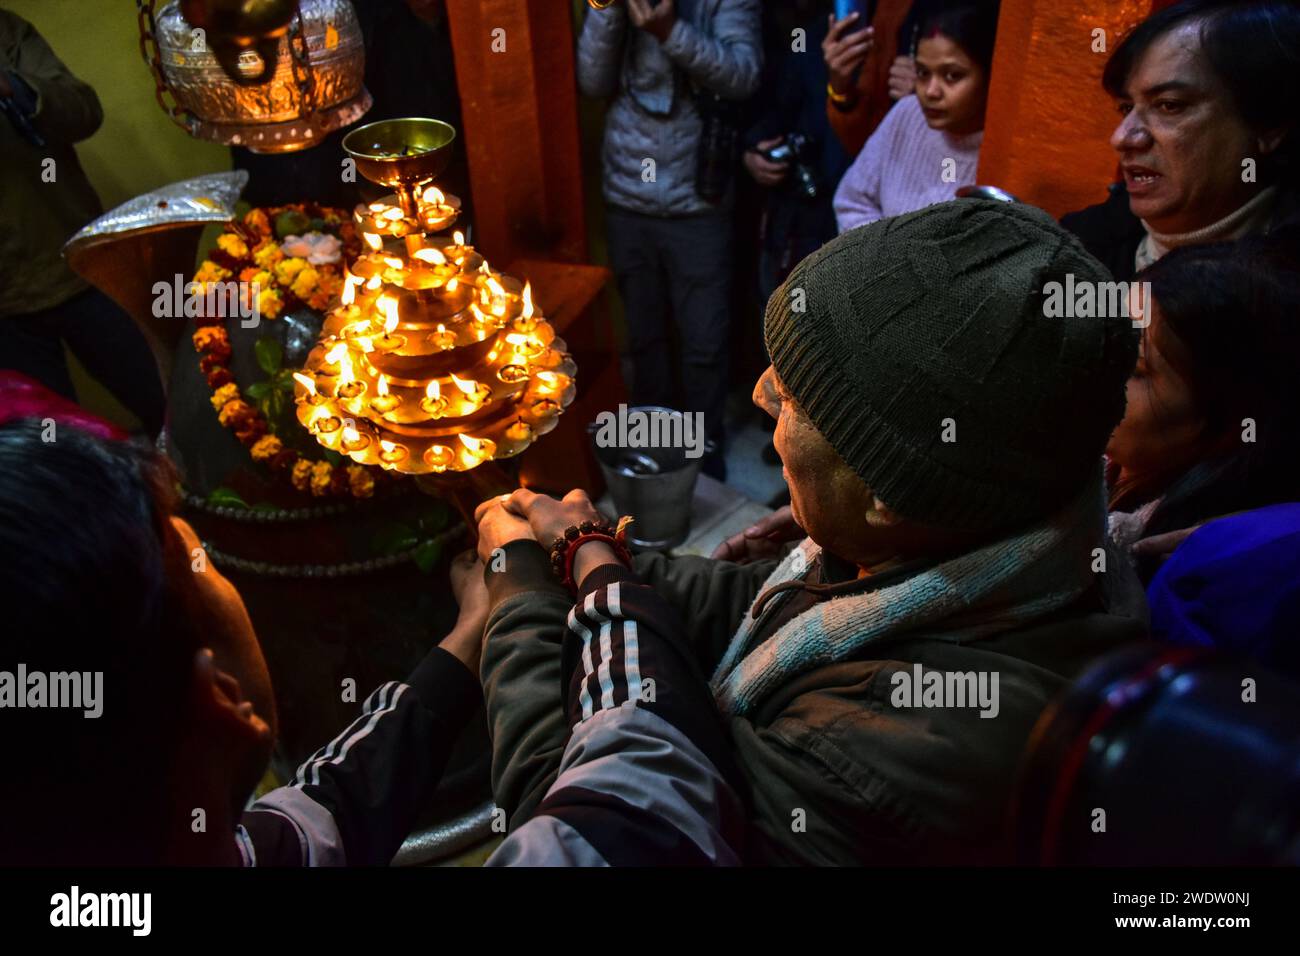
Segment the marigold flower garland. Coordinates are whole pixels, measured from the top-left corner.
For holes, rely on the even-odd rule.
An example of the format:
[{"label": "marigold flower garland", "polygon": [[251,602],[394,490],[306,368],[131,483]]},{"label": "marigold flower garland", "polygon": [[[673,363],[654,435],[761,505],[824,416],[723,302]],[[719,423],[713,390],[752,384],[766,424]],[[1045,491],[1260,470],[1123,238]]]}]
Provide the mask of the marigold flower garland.
[{"label": "marigold flower garland", "polygon": [[[344,212],[311,204],[296,204],[282,207],[256,208],[227,226],[193,278],[206,291],[209,284],[239,278],[246,296],[257,283],[259,316],[270,320],[304,307],[323,313],[333,306],[342,286],[346,261],[359,252],[355,226]],[[298,491],[318,497],[370,498],[375,492],[376,473],[383,474],[381,469],[307,458],[272,433],[266,416],[242,395],[229,367],[232,351],[224,316],[199,315],[192,341],[200,357],[200,368],[213,392],[210,400],[221,425],[232,430],[254,460],[266,466],[274,475],[286,477]],[[309,229],[317,221],[324,228]]]}]

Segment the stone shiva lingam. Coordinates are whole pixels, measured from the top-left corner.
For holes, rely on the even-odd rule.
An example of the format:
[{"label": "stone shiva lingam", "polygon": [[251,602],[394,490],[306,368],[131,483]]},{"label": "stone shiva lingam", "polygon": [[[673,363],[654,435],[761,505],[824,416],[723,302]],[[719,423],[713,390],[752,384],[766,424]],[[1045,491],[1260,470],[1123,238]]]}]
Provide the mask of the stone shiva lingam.
[{"label": "stone shiva lingam", "polygon": [[575,395],[576,365],[533,299],[530,285],[494,271],[459,231],[446,235],[459,213],[460,201],[430,184],[447,166],[456,130],[438,120],[410,118],[371,123],[348,134],[342,144],[366,179],[396,190],[378,201],[356,206],[354,217],[366,248],[348,268],[339,306],[327,316],[319,340],[296,379],[297,418],[321,444],[360,463],[414,475],[467,472],[485,462],[515,456],[552,428]]}]

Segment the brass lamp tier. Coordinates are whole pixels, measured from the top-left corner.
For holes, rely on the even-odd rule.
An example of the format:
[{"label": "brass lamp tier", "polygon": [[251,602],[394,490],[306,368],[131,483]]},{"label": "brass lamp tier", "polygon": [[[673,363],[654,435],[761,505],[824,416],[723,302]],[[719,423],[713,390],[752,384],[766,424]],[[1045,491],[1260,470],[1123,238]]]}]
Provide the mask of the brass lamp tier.
[{"label": "brass lamp tier", "polygon": [[324,446],[361,463],[415,475],[468,471],[489,460],[515,456],[552,428],[574,397],[576,368],[563,342],[533,302],[529,285],[495,271],[458,231],[452,236],[429,234],[455,224],[460,202],[426,183],[445,168],[455,130],[439,121],[404,119],[371,124],[348,135],[343,144],[367,179],[395,187],[398,192],[353,210],[366,249],[348,266],[341,304],[329,314],[302,372],[295,375],[298,420]]}]

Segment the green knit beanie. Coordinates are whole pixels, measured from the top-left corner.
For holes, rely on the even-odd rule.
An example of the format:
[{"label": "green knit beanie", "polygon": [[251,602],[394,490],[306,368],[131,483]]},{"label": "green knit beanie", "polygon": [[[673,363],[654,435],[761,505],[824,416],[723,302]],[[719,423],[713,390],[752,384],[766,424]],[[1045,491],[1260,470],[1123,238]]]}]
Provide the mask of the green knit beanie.
[{"label": "green knit beanie", "polygon": [[1049,317],[1044,288],[1050,282],[1109,283],[1108,270],[1043,211],[1022,204],[963,198],[850,230],[801,262],[766,304],[765,337],[771,362],[784,385],[838,454],[888,507],[910,520],[953,530],[984,531],[1006,530],[1043,519],[1063,506],[1100,474],[1100,456],[1125,407],[1125,384],[1136,360],[1139,334],[1128,316]]}]

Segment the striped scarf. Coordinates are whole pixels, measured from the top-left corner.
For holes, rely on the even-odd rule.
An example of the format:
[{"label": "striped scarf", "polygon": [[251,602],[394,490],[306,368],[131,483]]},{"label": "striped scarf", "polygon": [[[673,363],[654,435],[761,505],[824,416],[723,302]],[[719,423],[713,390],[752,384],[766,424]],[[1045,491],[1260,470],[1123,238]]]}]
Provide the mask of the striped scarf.
[{"label": "striped scarf", "polygon": [[[890,586],[822,601],[788,622],[759,646],[746,653],[756,620],[746,613],[711,682],[720,711],[732,717],[746,714],[782,685],[816,668],[848,660],[869,645],[895,638],[921,636],[958,644],[1031,623],[1074,603],[1094,584],[1095,549],[1104,547],[1106,515],[1104,489],[1100,480],[1050,519],[1016,534],[934,565]],[[800,543],[775,569],[759,593],[779,583],[801,579],[821,551],[810,538]]]}]

